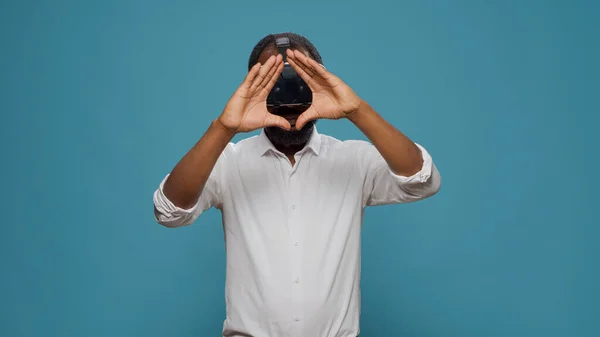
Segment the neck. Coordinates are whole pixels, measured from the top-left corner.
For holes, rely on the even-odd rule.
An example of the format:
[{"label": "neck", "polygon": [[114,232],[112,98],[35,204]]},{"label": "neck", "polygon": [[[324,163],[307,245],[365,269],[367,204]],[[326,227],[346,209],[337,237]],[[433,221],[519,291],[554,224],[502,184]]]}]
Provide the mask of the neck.
[{"label": "neck", "polygon": [[[287,156],[293,156],[299,151],[303,149],[308,143],[310,139],[310,135],[303,135],[299,132],[290,133],[289,131],[282,131],[278,129],[274,128],[266,128],[265,131],[267,137],[273,146],[279,151]],[[295,136],[294,133],[298,133]],[[305,133],[307,131],[302,131]]]},{"label": "neck", "polygon": [[306,145],[306,143],[298,145],[281,145],[273,144],[276,149],[284,154],[289,157],[293,157],[297,152],[303,149]]}]

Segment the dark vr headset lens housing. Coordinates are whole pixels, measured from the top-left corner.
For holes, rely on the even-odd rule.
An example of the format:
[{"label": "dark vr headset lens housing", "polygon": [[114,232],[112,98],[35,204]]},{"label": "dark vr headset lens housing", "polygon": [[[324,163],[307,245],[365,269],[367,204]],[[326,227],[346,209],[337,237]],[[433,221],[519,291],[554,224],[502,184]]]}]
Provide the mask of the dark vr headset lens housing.
[{"label": "dark vr headset lens housing", "polygon": [[287,61],[286,51],[290,46],[288,37],[284,35],[276,35],[276,44],[280,54],[282,54],[284,62],[284,67],[277,81],[267,97],[267,106],[271,107],[288,106],[309,106],[312,102],[312,92],[308,86],[291,66]]},{"label": "dark vr headset lens housing", "polygon": [[286,79],[282,77],[280,77],[269,94],[267,101],[267,106],[285,106],[306,105],[310,105],[312,101],[312,92],[306,83],[297,75],[295,77]]}]

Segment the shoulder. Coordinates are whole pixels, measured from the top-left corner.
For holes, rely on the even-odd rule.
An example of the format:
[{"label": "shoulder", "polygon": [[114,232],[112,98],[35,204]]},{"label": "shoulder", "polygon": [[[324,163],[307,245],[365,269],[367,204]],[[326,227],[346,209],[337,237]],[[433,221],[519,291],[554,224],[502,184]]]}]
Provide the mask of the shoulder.
[{"label": "shoulder", "polygon": [[231,149],[236,151],[237,152],[243,152],[248,151],[257,147],[259,142],[259,136],[257,135],[252,135],[254,136],[249,136],[245,138],[241,139],[236,142],[230,142],[228,145]]},{"label": "shoulder", "polygon": [[321,140],[321,144],[322,148],[326,151],[332,151],[336,153],[343,152],[351,152],[357,154],[362,151],[374,149],[373,145],[369,142],[364,140],[353,139],[345,140],[341,140],[331,136],[323,134],[320,134]]},{"label": "shoulder", "polygon": [[229,163],[233,162],[238,161],[250,153],[253,153],[253,151],[257,151],[258,141],[258,136],[250,136],[237,141],[232,141],[228,143],[223,151],[219,157],[219,163]]}]

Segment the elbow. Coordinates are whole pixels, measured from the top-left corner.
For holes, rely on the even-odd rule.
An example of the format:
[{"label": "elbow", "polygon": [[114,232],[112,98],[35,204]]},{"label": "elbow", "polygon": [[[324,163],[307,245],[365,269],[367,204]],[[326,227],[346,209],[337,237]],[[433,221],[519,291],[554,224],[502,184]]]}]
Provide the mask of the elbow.
[{"label": "elbow", "polygon": [[441,176],[438,170],[434,167],[428,181],[426,182],[424,190],[424,197],[426,198],[431,197],[435,195],[440,191],[441,187]]},{"label": "elbow", "polygon": [[190,225],[194,221],[192,216],[177,214],[161,211],[154,205],[154,218],[156,222],[160,225],[164,227],[171,228],[177,228]]},{"label": "elbow", "polygon": [[172,217],[169,217],[169,215],[162,212],[158,210],[156,206],[154,206],[154,218],[156,222],[160,225],[164,227],[171,228],[175,228],[179,227],[179,222],[177,221],[173,221]]},{"label": "elbow", "polygon": [[194,221],[198,214],[196,205],[188,209],[183,209],[176,206],[163,194],[161,189],[157,189],[153,196],[154,212],[154,218],[156,222],[162,226],[169,228],[176,228],[189,225],[194,222]]},{"label": "elbow", "polygon": [[435,195],[440,191],[441,187],[441,179],[438,178],[433,181],[429,190],[429,194],[428,197],[430,197]]},{"label": "elbow", "polygon": [[437,194],[441,188],[441,177],[439,173],[434,166],[429,177],[425,180],[420,182],[407,185],[401,187],[402,191],[406,194],[406,202],[412,202],[421,200],[429,198]]}]

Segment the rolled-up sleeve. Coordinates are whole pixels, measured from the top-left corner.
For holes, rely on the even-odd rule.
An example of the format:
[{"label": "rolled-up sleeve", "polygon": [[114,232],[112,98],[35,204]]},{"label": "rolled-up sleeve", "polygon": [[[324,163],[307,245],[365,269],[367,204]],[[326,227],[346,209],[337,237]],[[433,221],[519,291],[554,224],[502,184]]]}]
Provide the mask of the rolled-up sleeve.
[{"label": "rolled-up sleeve", "polygon": [[226,155],[221,155],[212,171],[196,204],[189,209],[185,209],[178,207],[170,200],[165,195],[163,189],[165,183],[169,175],[163,178],[153,195],[154,209],[154,216],[156,221],[163,226],[175,228],[189,225],[196,221],[201,214],[212,207],[220,208],[222,203],[222,184],[221,180],[223,164]]},{"label": "rolled-up sleeve", "polygon": [[433,195],[439,191],[441,184],[441,176],[428,151],[421,144],[416,144],[421,151],[423,162],[422,168],[416,173],[410,176],[402,176],[394,173],[385,160],[373,145],[369,144],[364,146],[358,153],[359,165],[363,171],[365,179],[364,183],[363,200],[365,206],[372,206],[390,204],[414,202],[424,199]]}]

